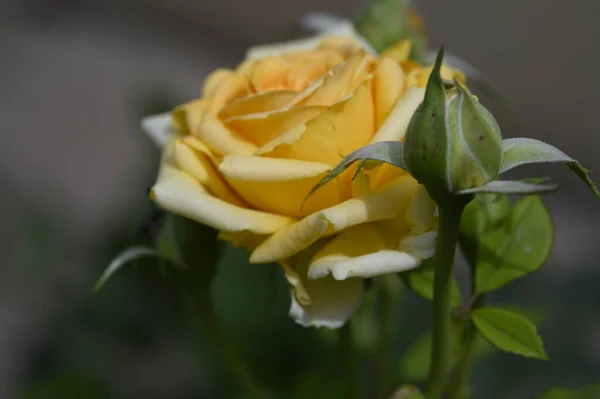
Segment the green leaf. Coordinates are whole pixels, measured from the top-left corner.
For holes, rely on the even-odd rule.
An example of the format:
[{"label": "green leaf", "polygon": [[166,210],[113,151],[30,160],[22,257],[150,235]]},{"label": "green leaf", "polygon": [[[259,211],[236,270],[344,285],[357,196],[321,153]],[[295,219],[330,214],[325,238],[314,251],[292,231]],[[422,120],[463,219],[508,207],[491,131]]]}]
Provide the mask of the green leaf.
[{"label": "green leaf", "polygon": [[551,252],[553,240],[553,226],[550,214],[540,198],[536,195],[523,198],[514,205],[507,219],[499,226],[483,235],[480,240],[477,254],[476,275],[476,289],[478,293],[488,292],[496,289],[519,277],[526,275],[540,268]]},{"label": "green leaf", "polygon": [[400,142],[385,141],[372,144],[359,149],[346,156],[343,160],[312,188],[305,200],[316,191],[327,183],[350,167],[356,161],[361,161],[355,173],[353,179],[365,165],[369,161],[383,162],[405,169],[403,153],[404,151],[404,145]]},{"label": "green leaf", "polygon": [[600,198],[600,193],[597,189],[594,182],[589,178],[589,170],[585,169],[580,163],[552,145],[543,142],[538,140],[527,138],[515,138],[503,140],[503,159],[500,171],[501,173],[521,165],[536,163],[564,163],[575,173],[580,177],[598,198]]},{"label": "green leaf", "polygon": [[521,181],[512,181],[508,180],[504,181],[499,180],[495,180],[474,188],[467,189],[456,192],[456,194],[462,195],[466,195],[482,193],[513,194],[525,195],[530,194],[554,192],[558,187],[557,185],[533,184]]},{"label": "green leaf", "polygon": [[157,236],[156,248],[144,246],[137,246],[126,249],[117,255],[111,262],[94,286],[93,291],[98,292],[115,273],[125,266],[141,258],[148,257],[157,259],[158,263],[148,263],[158,266],[169,265],[180,271],[190,271],[194,281],[177,274],[176,279],[189,289],[195,289],[199,287],[191,287],[192,284],[200,285],[209,283],[214,273],[219,253],[220,246],[216,241],[216,234],[215,230],[182,217],[172,215],[168,215]]},{"label": "green leaf", "polygon": [[528,319],[517,313],[502,309],[490,308],[478,308],[473,311],[472,315],[472,319],[479,332],[491,343],[500,349],[506,351],[523,356],[545,360],[549,359],[543,349],[542,339],[538,336],[535,326]]},{"label": "green leaf", "polygon": [[179,268],[185,271],[185,266],[170,258],[162,255],[155,249],[143,246],[135,246],[124,250],[114,258],[93,287],[93,291],[96,292],[100,291],[108,280],[119,270],[123,267],[133,262],[138,259],[146,257],[152,257],[158,260],[166,261],[166,263]]},{"label": "green leaf", "polygon": [[561,388],[551,388],[539,397],[539,399],[596,399],[600,397],[600,383],[596,383],[576,390]]},{"label": "green leaf", "polygon": [[509,199],[506,195],[496,194],[483,194],[478,196],[467,205],[461,218],[460,231],[461,240],[466,240],[469,245],[477,246],[478,241],[482,235],[496,226],[507,217],[511,206]]},{"label": "green leaf", "polygon": [[421,391],[417,387],[413,385],[404,385],[393,393],[390,399],[425,399],[425,397]]},{"label": "green leaf", "polygon": [[[402,274],[402,276],[407,286],[413,291],[422,297],[428,300],[433,300],[433,293],[434,271],[435,261],[431,258],[422,262],[422,264],[417,268]],[[461,293],[457,282],[453,277],[451,282],[452,286],[452,307],[460,307],[462,303]]]}]

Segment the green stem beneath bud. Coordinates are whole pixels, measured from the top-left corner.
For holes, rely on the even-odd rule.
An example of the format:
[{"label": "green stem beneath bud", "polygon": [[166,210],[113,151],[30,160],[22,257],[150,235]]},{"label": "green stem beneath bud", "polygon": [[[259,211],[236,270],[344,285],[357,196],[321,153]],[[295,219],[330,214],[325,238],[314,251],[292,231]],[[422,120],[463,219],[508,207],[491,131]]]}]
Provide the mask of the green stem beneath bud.
[{"label": "green stem beneath bud", "polygon": [[463,201],[454,197],[451,201],[438,202],[439,210],[439,224],[436,245],[433,306],[434,310],[432,351],[428,386],[426,390],[426,398],[431,399],[439,399],[444,391],[452,365],[451,306],[451,280],[459,228],[461,216],[466,205]]}]

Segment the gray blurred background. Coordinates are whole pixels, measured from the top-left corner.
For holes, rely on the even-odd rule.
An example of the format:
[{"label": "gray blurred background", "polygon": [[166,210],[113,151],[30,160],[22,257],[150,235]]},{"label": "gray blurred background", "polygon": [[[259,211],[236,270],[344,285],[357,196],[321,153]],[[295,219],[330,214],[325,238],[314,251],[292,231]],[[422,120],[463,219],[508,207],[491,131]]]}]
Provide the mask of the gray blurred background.
[{"label": "gray blurred background", "polygon": [[[34,379],[48,361],[45,351],[57,344],[67,352],[74,339],[97,348],[111,366],[100,371],[127,397],[180,397],[175,393],[199,385],[196,362],[172,334],[140,349],[108,341],[102,330],[92,335],[66,333],[59,327],[90,302],[90,289],[105,263],[129,239],[149,212],[145,191],[154,178],[158,153],[140,131],[138,119],[150,109],[160,110],[198,95],[205,74],[219,66],[235,66],[247,46],[290,38],[297,33],[296,20],[307,11],[322,11],[352,18],[365,6],[364,0],[294,1],[254,0],[104,0],[0,0],[0,221],[2,264],[0,271],[0,398],[18,397],[17,391]],[[503,118],[504,137],[529,136],[550,142],[581,161],[587,168],[600,172],[600,92],[598,43],[600,3],[588,0],[464,1],[418,0],[418,8],[428,27],[431,48],[443,43],[449,51],[466,59],[487,75],[514,107],[514,120]],[[530,362],[512,363],[503,380],[490,377],[495,369],[484,363],[478,373],[505,388],[503,397],[525,397],[543,382],[577,386],[600,374],[600,274],[598,270],[600,206],[589,191],[563,166],[528,169],[527,175],[553,176],[561,185],[560,191],[546,198],[556,223],[556,247],[546,268],[497,295],[498,301],[513,301],[549,309],[543,329],[548,354],[555,362],[542,366]],[[534,378],[522,378],[523,371],[533,371]],[[91,357],[79,354],[91,365],[98,351]],[[123,317],[137,319],[135,309]]]}]

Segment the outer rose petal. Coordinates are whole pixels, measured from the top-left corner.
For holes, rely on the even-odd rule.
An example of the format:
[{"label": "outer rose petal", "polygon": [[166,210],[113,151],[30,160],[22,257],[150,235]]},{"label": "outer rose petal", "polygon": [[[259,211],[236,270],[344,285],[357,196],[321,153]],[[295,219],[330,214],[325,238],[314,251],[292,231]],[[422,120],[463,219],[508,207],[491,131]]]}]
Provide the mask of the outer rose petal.
[{"label": "outer rose petal", "polygon": [[345,37],[353,40],[371,54],[377,54],[365,39],[357,33],[352,22],[347,20],[344,20],[319,34],[308,38],[282,43],[276,43],[257,46],[250,48],[246,51],[246,59],[258,59],[273,56],[280,55],[287,52],[302,50],[311,50],[317,48],[323,38],[327,36],[334,36]]},{"label": "outer rose petal", "polygon": [[396,241],[395,245],[391,245],[390,238],[385,229],[380,229],[377,222],[357,226],[341,233],[332,240],[314,257],[309,270],[309,278],[321,278],[331,273],[336,280],[342,280],[352,277],[358,277],[367,278],[389,273],[395,273],[412,269],[418,266],[424,258],[431,256],[435,245],[435,232],[425,234]]},{"label": "outer rose petal", "polygon": [[248,207],[231,188],[227,184],[221,175],[218,174],[210,158],[204,153],[188,145],[181,139],[177,139],[173,145],[173,157],[175,162],[179,168],[197,180],[217,197],[235,205],[242,207]]},{"label": "outer rose petal", "polygon": [[309,278],[320,278],[331,273],[335,279],[341,280],[351,277],[360,277],[367,278],[382,274],[399,272],[412,269],[418,266],[422,260],[434,255],[437,219],[435,215],[436,205],[423,186],[420,184],[406,208],[398,218],[359,225],[342,232],[322,248],[312,259],[309,271]]},{"label": "outer rose petal", "polygon": [[408,175],[404,175],[385,187],[370,192],[366,195],[348,200],[339,204],[315,213],[278,231],[257,247],[250,257],[250,263],[266,263],[274,261],[284,260],[306,248],[323,236],[330,235],[352,226],[372,221],[395,218],[402,212],[411,199],[418,185],[416,181]]},{"label": "outer rose petal", "polygon": [[295,221],[290,218],[278,215],[238,207],[215,197],[210,194],[193,178],[170,164],[167,160],[162,163],[158,178],[149,195],[159,206],[168,211],[188,218],[222,231],[231,232],[249,231],[258,234],[270,234]]},{"label": "outer rose petal", "polygon": [[171,113],[166,113],[149,116],[142,119],[141,124],[143,130],[159,148],[164,148],[170,140],[173,133]]},{"label": "outer rose petal", "polygon": [[308,263],[304,260],[296,263],[296,270],[287,265],[283,265],[286,277],[291,286],[291,304],[289,313],[291,318],[304,327],[312,326],[316,327],[339,328],[354,314],[361,304],[364,291],[362,279],[350,279],[343,281],[336,281],[330,277],[318,280],[308,280],[307,275]]}]

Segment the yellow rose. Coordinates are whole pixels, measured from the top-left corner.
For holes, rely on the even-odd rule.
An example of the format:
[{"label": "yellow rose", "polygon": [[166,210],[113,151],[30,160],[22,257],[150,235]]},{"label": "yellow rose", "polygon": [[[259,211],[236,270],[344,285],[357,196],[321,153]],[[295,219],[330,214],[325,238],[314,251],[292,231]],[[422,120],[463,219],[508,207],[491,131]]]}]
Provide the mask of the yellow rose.
[{"label": "yellow rose", "polygon": [[[237,69],[218,69],[206,78],[201,97],[175,109],[170,117],[160,116],[145,120],[144,125],[165,146],[159,175],[150,196],[163,209],[218,229],[222,238],[251,250],[250,263],[280,262],[292,289],[291,316],[302,325],[340,327],[359,306],[363,292],[362,278],[412,269],[433,252],[436,224],[435,205],[421,186],[403,170],[387,165],[373,166],[352,180],[353,170],[348,170],[318,191],[301,206],[309,190],[347,154],[370,143],[403,139],[409,120],[424,97],[424,87],[431,69],[407,60],[408,52],[399,47],[380,57],[373,54],[359,41],[349,37],[329,36],[287,44],[253,48]],[[446,78],[464,80],[462,74],[445,67]]]}]

